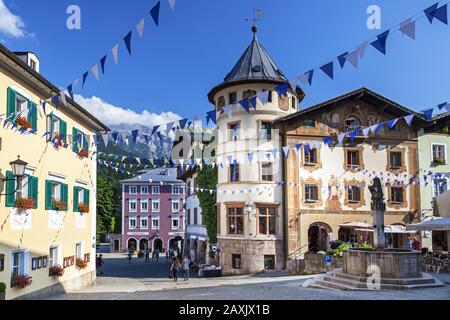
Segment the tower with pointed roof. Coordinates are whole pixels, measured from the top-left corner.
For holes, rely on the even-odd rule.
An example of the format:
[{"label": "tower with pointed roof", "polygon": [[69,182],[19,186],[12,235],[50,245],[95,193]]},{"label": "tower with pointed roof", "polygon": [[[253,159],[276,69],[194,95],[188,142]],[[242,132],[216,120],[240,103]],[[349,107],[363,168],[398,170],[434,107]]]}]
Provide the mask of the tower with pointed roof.
[{"label": "tower with pointed roof", "polygon": [[[288,80],[258,40],[256,24],[252,27],[253,39],[234,67],[226,76],[223,82],[212,89],[208,95],[209,101],[216,106],[218,141],[217,154],[218,172],[217,203],[218,227],[218,244],[220,251],[220,261],[224,274],[245,274],[268,270],[281,270],[285,268],[285,222],[283,208],[282,175],[282,150],[279,136],[272,128],[272,121],[279,117],[288,115],[297,111],[299,103],[304,99],[304,93],[299,87],[291,88]],[[245,101],[257,96],[256,105],[247,105]],[[280,93],[276,87],[281,85],[289,87],[287,92]]]}]

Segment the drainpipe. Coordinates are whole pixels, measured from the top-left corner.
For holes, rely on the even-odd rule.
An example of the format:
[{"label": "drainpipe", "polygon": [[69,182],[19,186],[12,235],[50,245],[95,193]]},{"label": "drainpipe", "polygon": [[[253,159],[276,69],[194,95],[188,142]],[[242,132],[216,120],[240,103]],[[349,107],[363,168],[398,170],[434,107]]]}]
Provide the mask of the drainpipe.
[{"label": "drainpipe", "polygon": [[[288,223],[288,210],[287,187],[287,159],[284,157],[282,157],[283,161],[282,162],[282,173],[283,171],[282,179],[285,183],[282,186],[283,211],[283,224],[284,246],[284,256],[285,254],[283,268],[285,270],[287,269],[287,265],[289,254],[289,246]],[[283,141],[282,145],[287,147],[287,140],[285,135],[281,135],[281,140]]]}]

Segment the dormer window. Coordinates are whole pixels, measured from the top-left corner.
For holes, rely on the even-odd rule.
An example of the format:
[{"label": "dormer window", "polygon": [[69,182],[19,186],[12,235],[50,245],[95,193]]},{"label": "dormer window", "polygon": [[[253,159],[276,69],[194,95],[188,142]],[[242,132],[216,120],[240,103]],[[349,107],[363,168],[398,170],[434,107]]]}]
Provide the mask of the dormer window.
[{"label": "dormer window", "polygon": [[237,102],[237,96],[236,92],[232,92],[230,93],[229,94],[229,104],[236,104]]},{"label": "dormer window", "polygon": [[37,65],[36,61],[35,61],[32,59],[30,59],[30,64],[29,64],[32,69],[36,71],[37,71]]}]

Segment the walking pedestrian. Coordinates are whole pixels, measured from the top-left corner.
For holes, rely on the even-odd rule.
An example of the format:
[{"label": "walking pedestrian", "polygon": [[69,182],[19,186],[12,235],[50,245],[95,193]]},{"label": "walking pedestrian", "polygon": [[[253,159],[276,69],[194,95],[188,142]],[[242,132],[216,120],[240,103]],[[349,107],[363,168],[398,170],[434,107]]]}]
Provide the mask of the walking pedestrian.
[{"label": "walking pedestrian", "polygon": [[96,261],[97,271],[97,275],[102,274],[103,274],[102,267],[102,266],[104,263],[103,258],[101,253],[98,257],[97,255]]},{"label": "walking pedestrian", "polygon": [[148,248],[145,250],[145,262],[149,262],[149,253],[150,255]]},{"label": "walking pedestrian", "polygon": [[183,271],[184,281],[188,281],[189,280],[190,262],[189,258],[186,256],[184,256],[184,258],[182,262],[182,267]]},{"label": "walking pedestrian", "polygon": [[133,253],[132,250],[129,250],[128,255],[128,259],[130,265],[131,263],[131,261]]},{"label": "walking pedestrian", "polygon": [[159,260],[160,254],[160,250],[158,249],[156,249],[155,252],[155,256],[157,263]]},{"label": "walking pedestrian", "polygon": [[156,251],[153,251],[152,254],[152,262],[153,262],[156,256]]},{"label": "walking pedestrian", "polygon": [[417,238],[413,238],[413,249],[417,251],[420,251],[421,249],[421,243]]},{"label": "walking pedestrian", "polygon": [[170,269],[172,272],[173,278],[175,283],[176,281],[177,283],[177,279],[179,268],[180,270],[180,265],[178,261],[178,259],[174,258],[173,257]]}]

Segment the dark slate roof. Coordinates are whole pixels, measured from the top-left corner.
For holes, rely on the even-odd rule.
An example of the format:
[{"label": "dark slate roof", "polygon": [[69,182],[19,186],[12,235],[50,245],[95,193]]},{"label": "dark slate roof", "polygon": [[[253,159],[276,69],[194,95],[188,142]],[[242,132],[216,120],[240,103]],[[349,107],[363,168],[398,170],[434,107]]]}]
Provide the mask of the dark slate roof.
[{"label": "dark slate roof", "polygon": [[177,168],[159,168],[157,169],[153,169],[133,178],[121,181],[121,183],[156,183],[163,182],[178,183],[183,184],[184,182],[178,179],[177,174]]},{"label": "dark slate roof", "polygon": [[257,82],[280,83],[288,82],[289,81],[277,65],[276,65],[262,45],[258,40],[255,31],[254,33],[253,40],[233,68],[231,72],[227,74],[222,84],[212,89],[208,96],[210,101],[213,102],[213,97],[215,93],[224,87],[230,84],[238,84],[242,82]]},{"label": "dark slate roof", "polygon": [[426,120],[422,114],[413,111],[373,91],[364,87],[348,93],[327,101],[321,103],[307,108],[286,116],[278,118],[274,121],[275,124],[284,122],[295,119],[300,116],[307,114],[310,112],[335,105],[347,99],[353,98],[362,99],[369,102],[375,103],[386,108],[386,110],[397,116],[401,117],[410,114],[414,114],[416,118],[417,118],[425,122]]},{"label": "dark slate roof", "polygon": [[224,83],[245,80],[263,80],[288,81],[284,74],[272,60],[267,52],[258,40],[255,34],[251,43],[245,51],[232,70],[224,79]]}]

